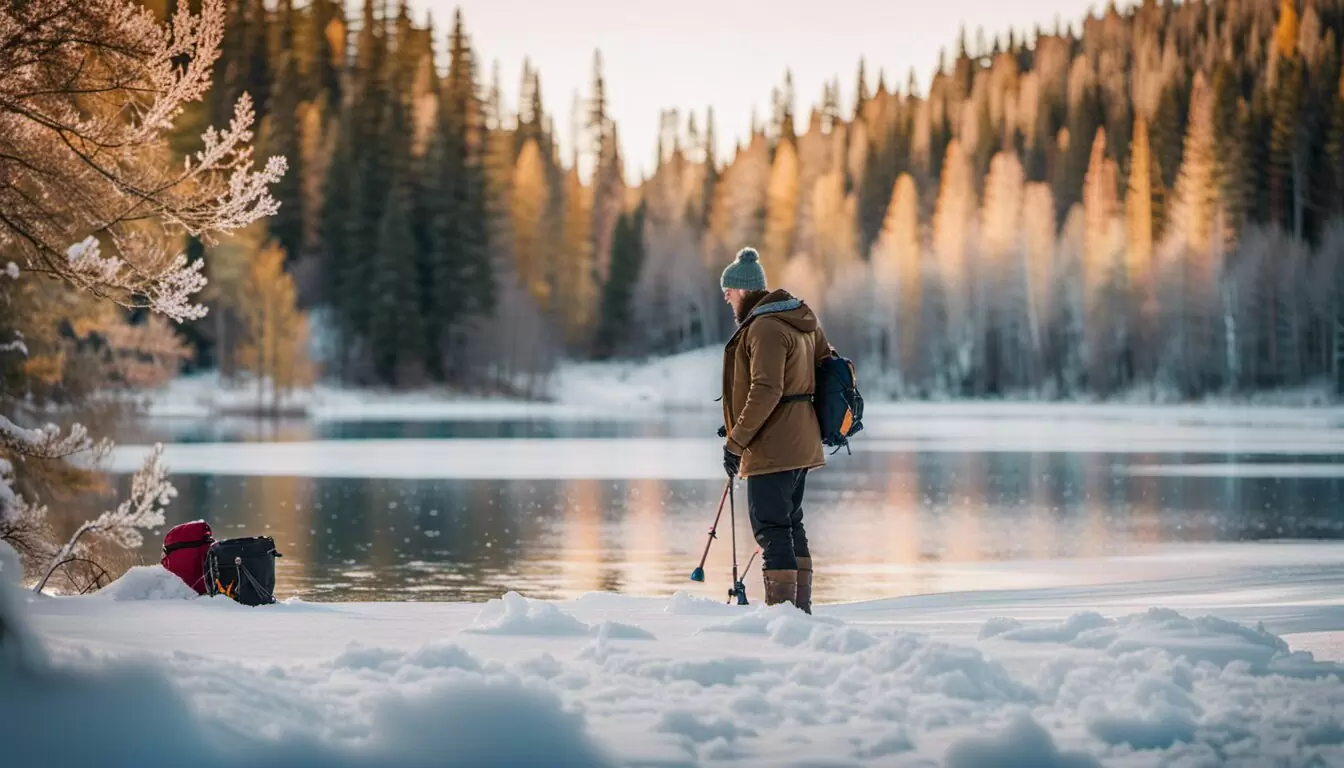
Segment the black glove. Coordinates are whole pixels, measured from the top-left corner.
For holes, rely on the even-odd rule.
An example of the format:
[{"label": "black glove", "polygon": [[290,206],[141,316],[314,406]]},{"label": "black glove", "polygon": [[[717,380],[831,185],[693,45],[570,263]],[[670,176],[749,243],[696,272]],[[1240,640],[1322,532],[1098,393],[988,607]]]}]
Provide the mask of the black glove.
[{"label": "black glove", "polygon": [[717,431],[717,436],[720,438],[727,438],[727,430],[724,426],[720,426]]},{"label": "black glove", "polygon": [[728,477],[733,478],[739,474],[741,457],[731,452],[726,445],[724,448],[723,464]]}]

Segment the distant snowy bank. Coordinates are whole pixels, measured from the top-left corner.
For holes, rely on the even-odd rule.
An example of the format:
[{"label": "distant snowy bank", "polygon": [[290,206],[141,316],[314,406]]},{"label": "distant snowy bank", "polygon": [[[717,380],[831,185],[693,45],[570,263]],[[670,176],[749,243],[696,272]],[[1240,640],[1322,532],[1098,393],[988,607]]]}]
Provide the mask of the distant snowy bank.
[{"label": "distant snowy bank", "polygon": [[[673,411],[717,411],[720,392],[722,349],[714,346],[648,361],[564,362],[551,377],[546,400],[533,401],[468,395],[443,388],[406,391],[348,388],[324,384],[294,393],[284,401],[286,413],[322,420],[409,420],[523,418],[623,419]],[[1192,415],[1257,406],[1256,410],[1327,413],[1344,423],[1344,409],[1326,385],[1225,397],[1209,397],[1197,403],[1180,403],[1174,394],[1151,388],[1133,390],[1103,403],[1082,400],[1062,401],[1028,394],[990,401],[936,399],[893,402],[860,372],[860,385],[870,406],[928,409],[976,409],[1061,407],[1124,412],[1158,407]],[[257,412],[257,393],[254,385],[226,386],[214,372],[178,378],[150,397],[149,414],[165,418],[200,418],[231,414],[248,415]]]},{"label": "distant snowy bank", "polygon": [[514,594],[483,604],[312,604],[293,602],[252,610],[220,599],[183,597],[160,568],[134,569],[100,596],[25,600],[3,585],[7,630],[0,652],[0,736],[9,766],[139,765],[254,766],[943,765],[965,768],[999,766],[1344,765],[1344,666],[1297,649],[1297,638],[1336,638],[1344,627],[1344,565],[1322,565],[1330,551],[1308,548],[1312,579],[1295,572],[1279,552],[1258,565],[1241,558],[1219,559],[1216,571],[1102,588],[938,595],[823,607],[811,618],[787,606],[741,608],[680,592],[670,599],[591,594],[567,603],[539,602]]}]

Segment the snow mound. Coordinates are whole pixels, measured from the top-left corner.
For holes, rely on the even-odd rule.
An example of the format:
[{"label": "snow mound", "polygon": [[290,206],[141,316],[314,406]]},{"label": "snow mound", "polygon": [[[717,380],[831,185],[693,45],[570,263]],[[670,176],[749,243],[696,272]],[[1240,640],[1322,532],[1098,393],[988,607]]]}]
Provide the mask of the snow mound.
[{"label": "snow mound", "polygon": [[516,592],[508,592],[499,600],[490,600],[478,616],[475,623],[463,631],[483,634],[536,636],[577,636],[590,634],[590,627],[562,611],[553,604],[525,598]]},{"label": "snow mound", "polygon": [[22,577],[22,565],[17,553],[8,543],[0,539],[0,581],[13,585],[20,585]]},{"label": "snow mound", "polygon": [[672,597],[665,609],[666,614],[682,616],[735,616],[741,614],[741,609],[736,606],[696,595],[683,591],[678,591]]},{"label": "snow mound", "polygon": [[733,686],[742,678],[759,674],[766,670],[766,665],[760,659],[736,656],[701,660],[678,660],[663,658],[611,657],[605,663],[608,670],[632,677],[659,681],[664,683],[689,682],[707,688],[718,686]]},{"label": "snow mound", "polygon": [[796,634],[805,628],[808,634],[815,625],[843,626],[844,622],[836,619],[819,617],[806,614],[791,604],[785,603],[771,606],[759,605],[749,612],[727,622],[707,626],[701,631],[708,632],[729,632],[733,633],[771,635],[778,633]]},{"label": "snow mound", "polygon": [[131,567],[123,576],[95,594],[99,598],[117,601],[191,600],[200,596],[178,576],[159,565]]},{"label": "snow mound", "polygon": [[[1035,642],[1064,643],[1074,641],[1083,633],[1110,625],[1112,622],[1095,612],[1086,612],[1072,615],[1063,623],[1054,626],[1008,629],[998,634],[1004,639],[1021,642]],[[1020,622],[1011,622],[1020,627]],[[1007,626],[1006,622],[999,626]]]},{"label": "snow mound", "polygon": [[844,622],[836,619],[805,614],[789,603],[772,606],[759,606],[750,612],[723,623],[708,625],[699,631],[705,633],[729,633],[767,636],[773,644],[785,647],[802,647],[822,652],[838,654],[851,654],[866,650],[877,642],[876,638],[862,631],[845,626]]},{"label": "snow mound", "polygon": [[1036,697],[1031,689],[1014,680],[1000,664],[986,659],[978,649],[948,645],[916,634],[899,633],[883,640],[855,657],[860,668],[888,677],[891,685],[910,690],[935,691],[952,698],[978,702],[1032,702]]},{"label": "snow mound", "polygon": [[[533,690],[518,682],[471,679],[439,686],[426,694],[389,698],[372,715],[373,736],[362,751],[367,754],[369,765],[390,764],[413,766],[478,766],[491,765],[548,768],[555,766],[608,766],[609,761],[588,738],[583,715],[566,711],[555,693]],[[383,762],[392,755],[394,762]]]},{"label": "snow mound", "polygon": [[685,737],[696,743],[705,743],[720,739],[728,743],[744,737],[753,737],[757,735],[754,731],[740,727],[729,720],[721,717],[708,717],[687,709],[674,709],[665,712],[653,729],[659,732],[678,734]]},{"label": "snow mound", "polygon": [[945,760],[945,768],[1100,768],[1101,764],[1094,758],[1081,752],[1061,752],[1048,732],[1027,714],[1020,714],[1004,730],[994,736],[966,738],[956,743],[948,750]]},{"label": "snow mound", "polygon": [[871,759],[887,757],[897,754],[914,750],[915,746],[905,729],[898,726],[874,739],[870,740],[868,744],[855,750],[854,757],[864,759]]},{"label": "snow mound", "polygon": [[1112,656],[1155,650],[1186,660],[1193,664],[1206,663],[1222,668],[1238,663],[1254,674],[1280,674],[1310,677],[1344,673],[1344,666],[1327,662],[1316,662],[1310,653],[1293,653],[1282,639],[1260,627],[1253,628],[1211,616],[1188,618],[1170,609],[1153,608],[1144,613],[1127,616],[1098,628],[1079,633],[1068,645],[1080,648],[1101,648]]},{"label": "snow mound", "polygon": [[986,639],[1003,635],[1014,630],[1022,629],[1023,625],[1020,621],[1010,618],[996,617],[987,620],[981,629],[978,635],[978,639]]},{"label": "snow mound", "polygon": [[600,624],[591,626],[589,630],[590,634],[615,639],[657,640],[656,636],[641,627],[614,621],[605,621]]}]

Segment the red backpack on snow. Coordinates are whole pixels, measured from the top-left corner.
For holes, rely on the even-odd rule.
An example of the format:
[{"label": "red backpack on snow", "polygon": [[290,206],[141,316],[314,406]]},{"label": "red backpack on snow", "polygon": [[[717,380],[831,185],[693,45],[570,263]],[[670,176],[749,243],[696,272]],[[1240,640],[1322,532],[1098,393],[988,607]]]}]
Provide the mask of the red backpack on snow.
[{"label": "red backpack on snow", "polygon": [[161,563],[163,567],[177,575],[200,595],[207,594],[207,586],[204,573],[206,555],[214,541],[210,527],[204,520],[198,520],[174,526],[165,536]]}]

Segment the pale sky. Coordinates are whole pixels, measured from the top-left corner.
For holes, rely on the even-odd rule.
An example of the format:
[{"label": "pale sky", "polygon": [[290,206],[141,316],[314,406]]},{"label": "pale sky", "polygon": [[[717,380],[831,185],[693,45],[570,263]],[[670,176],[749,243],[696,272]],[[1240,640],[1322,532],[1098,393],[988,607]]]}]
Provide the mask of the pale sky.
[{"label": "pale sky", "polygon": [[964,24],[971,47],[979,27],[989,40],[1012,29],[1029,33],[1036,24],[1053,31],[1056,17],[1078,29],[1086,12],[1104,9],[1104,0],[822,0],[818,2],[791,0],[411,0],[419,20],[432,11],[442,50],[454,8],[461,6],[486,82],[494,62],[499,62],[506,107],[515,110],[524,56],[540,69],[544,105],[555,121],[565,159],[569,159],[571,106],[574,95],[588,96],[594,50],[601,49],[610,115],[617,121],[628,177],[633,181],[653,167],[661,109],[679,109],[683,126],[689,110],[694,110],[702,132],[706,106],[714,107],[720,162],[730,159],[734,143],[748,134],[753,107],[763,122],[769,119],[771,90],[791,67],[796,92],[795,113],[801,131],[827,80],[839,76],[843,109],[848,113],[852,105],[860,55],[866,58],[870,93],[882,68],[889,87],[905,83],[912,66],[921,89],[927,86],[942,47],[954,54],[959,27]]}]

